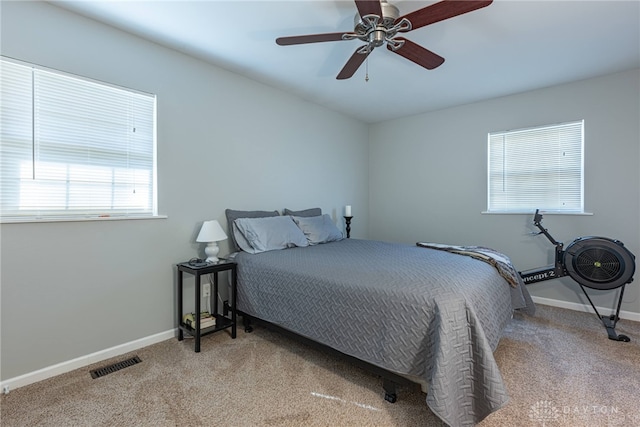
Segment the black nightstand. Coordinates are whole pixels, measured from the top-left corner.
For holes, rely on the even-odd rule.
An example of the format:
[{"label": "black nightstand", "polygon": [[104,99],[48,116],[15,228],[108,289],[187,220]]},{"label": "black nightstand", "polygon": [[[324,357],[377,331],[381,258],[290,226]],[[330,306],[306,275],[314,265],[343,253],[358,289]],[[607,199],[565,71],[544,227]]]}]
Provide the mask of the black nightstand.
[{"label": "black nightstand", "polygon": [[[224,329],[231,328],[231,338],[236,339],[236,325],[237,273],[237,265],[235,262],[222,259],[219,262],[197,267],[185,262],[177,264],[178,272],[178,299],[177,303],[178,307],[178,340],[182,341],[184,337],[183,333],[187,333],[195,338],[195,352],[200,352],[200,340],[202,336],[219,331]],[[214,297],[214,301],[211,314],[215,316],[216,320],[215,326],[207,328],[201,330],[200,323],[200,316],[196,315],[196,325],[195,329],[188,326],[183,322],[183,273],[185,272],[195,276],[195,309],[198,314],[201,306],[201,294],[200,277],[203,275],[212,274],[214,279],[212,293]],[[230,271],[232,279],[232,287],[229,306],[223,307],[223,313],[218,313],[218,273],[224,271]]]}]

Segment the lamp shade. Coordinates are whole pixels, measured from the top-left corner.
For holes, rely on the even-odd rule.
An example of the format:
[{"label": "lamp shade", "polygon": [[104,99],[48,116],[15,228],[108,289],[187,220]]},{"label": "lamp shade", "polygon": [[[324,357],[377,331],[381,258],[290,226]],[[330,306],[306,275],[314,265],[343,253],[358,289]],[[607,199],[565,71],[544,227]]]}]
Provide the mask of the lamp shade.
[{"label": "lamp shade", "polygon": [[227,239],[227,236],[223,230],[221,226],[217,220],[211,220],[204,222],[196,240],[198,242],[215,242]]}]

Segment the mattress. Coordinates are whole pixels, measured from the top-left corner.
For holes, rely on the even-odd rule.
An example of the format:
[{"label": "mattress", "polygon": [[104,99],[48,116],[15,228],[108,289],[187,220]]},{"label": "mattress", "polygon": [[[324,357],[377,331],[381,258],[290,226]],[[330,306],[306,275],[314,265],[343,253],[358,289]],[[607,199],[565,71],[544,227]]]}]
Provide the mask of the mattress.
[{"label": "mattress", "polygon": [[395,373],[424,380],[430,387],[425,401],[434,413],[450,426],[473,425],[506,403],[508,395],[493,355],[505,326],[510,320],[515,309],[532,310],[532,302],[524,286],[511,287],[493,266],[473,258],[444,251],[409,245],[367,240],[345,239],[338,242],[252,254],[241,252],[234,257],[238,263],[238,310],[277,325],[364,361]]}]

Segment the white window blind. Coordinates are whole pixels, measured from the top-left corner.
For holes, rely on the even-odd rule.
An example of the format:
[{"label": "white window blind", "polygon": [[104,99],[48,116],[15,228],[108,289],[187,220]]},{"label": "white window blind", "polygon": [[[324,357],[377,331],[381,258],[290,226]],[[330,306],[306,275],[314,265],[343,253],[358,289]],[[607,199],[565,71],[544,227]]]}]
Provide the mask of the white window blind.
[{"label": "white window blind", "polygon": [[132,217],[157,215],[156,190],[156,145],[155,136],[156,100],[154,96],[4,59],[0,61],[1,120],[0,137],[1,195],[1,219],[52,218],[118,216]]},{"label": "white window blind", "polygon": [[537,208],[549,212],[584,213],[583,137],[584,121],[577,121],[568,123],[511,131],[489,133],[488,138],[488,212],[529,213]]}]

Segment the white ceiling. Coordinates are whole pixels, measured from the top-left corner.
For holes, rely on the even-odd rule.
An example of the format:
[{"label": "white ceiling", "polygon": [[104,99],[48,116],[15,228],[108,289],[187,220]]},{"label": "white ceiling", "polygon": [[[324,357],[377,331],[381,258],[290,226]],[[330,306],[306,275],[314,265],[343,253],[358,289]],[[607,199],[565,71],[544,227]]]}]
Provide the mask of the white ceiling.
[{"label": "white ceiling", "polygon": [[[420,113],[640,67],[640,0],[614,1],[550,1],[497,0],[487,7],[409,32],[405,37],[446,58],[444,64],[435,70],[427,70],[383,48],[376,49],[368,58],[369,82],[365,81],[366,63],[348,80],[336,80],[335,76],[362,41],[327,42],[293,46],[277,46],[276,37],[331,32],[352,31],[356,8],[353,0],[302,0],[114,1],[98,1],[51,1],[57,5],[199,58],[226,69],[297,95],[313,102],[371,123]],[[391,0],[403,15],[436,2]]]}]

